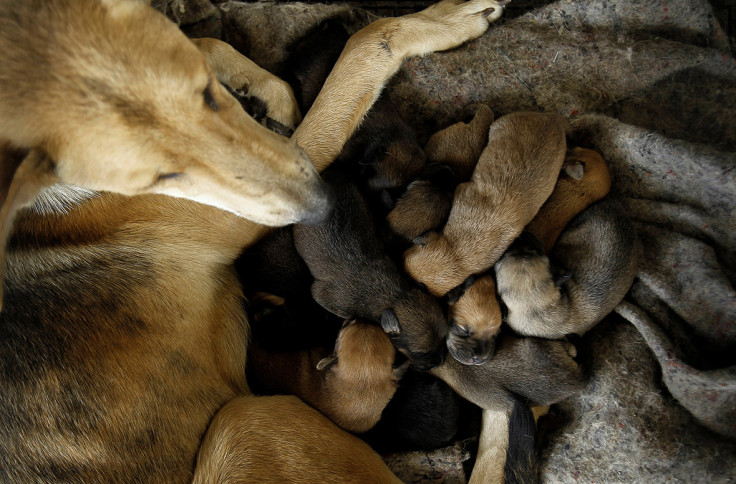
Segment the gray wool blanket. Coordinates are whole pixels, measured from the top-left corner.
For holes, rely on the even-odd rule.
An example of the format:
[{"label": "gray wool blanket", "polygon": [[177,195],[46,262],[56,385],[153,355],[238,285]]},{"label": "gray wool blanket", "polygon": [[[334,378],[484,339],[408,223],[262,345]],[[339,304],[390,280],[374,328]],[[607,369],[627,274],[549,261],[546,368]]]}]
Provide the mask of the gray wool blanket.
[{"label": "gray wool blanket", "polygon": [[[557,112],[571,119],[575,141],[602,153],[614,177],[611,195],[623,201],[644,245],[644,257],[632,289],[614,313],[583,337],[580,352],[590,381],[582,393],[556,406],[540,422],[541,479],[546,482],[731,482],[736,480],[736,119],[736,63],[723,29],[719,26],[707,0],[564,0],[539,3],[539,7],[492,25],[487,34],[455,50],[406,61],[387,89],[405,120],[414,126],[421,139],[456,120],[465,106],[479,101],[488,104],[497,115],[522,110]],[[355,31],[374,17],[364,11],[342,5],[154,0],[153,4],[178,23],[188,35],[220,37],[262,66],[278,75],[286,55],[286,46],[324,19],[340,13]],[[461,444],[437,451],[387,456],[392,467],[406,482],[464,482],[463,461],[473,457]]]}]

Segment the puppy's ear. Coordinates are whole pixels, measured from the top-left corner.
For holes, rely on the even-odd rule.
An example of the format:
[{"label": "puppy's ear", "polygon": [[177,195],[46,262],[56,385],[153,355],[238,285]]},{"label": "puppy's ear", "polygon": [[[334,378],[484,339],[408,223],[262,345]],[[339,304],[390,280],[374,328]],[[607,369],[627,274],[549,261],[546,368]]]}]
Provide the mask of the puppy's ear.
[{"label": "puppy's ear", "polygon": [[410,366],[410,362],[409,359],[398,366],[394,367],[393,370],[393,376],[394,380],[398,381],[403,377]]},{"label": "puppy's ear", "polygon": [[585,163],[577,160],[571,160],[564,163],[562,168],[562,172],[568,176],[576,180],[579,180],[583,179],[585,170]]},{"label": "puppy's ear", "polygon": [[337,355],[333,353],[333,354],[320,360],[316,366],[317,370],[321,371],[326,369],[332,366],[337,363],[338,359]]},{"label": "puppy's ear", "polygon": [[401,332],[400,324],[397,316],[393,309],[387,307],[383,312],[381,320],[381,326],[386,334],[392,337],[399,336]]},{"label": "puppy's ear", "polygon": [[455,304],[465,293],[473,284],[476,280],[475,276],[471,275],[461,284],[455,288],[448,292],[446,296],[448,304]]},{"label": "puppy's ear", "polygon": [[12,229],[17,212],[24,207],[31,204],[42,188],[58,181],[53,172],[53,165],[49,159],[37,149],[26,152],[15,150],[5,145],[0,147],[0,204],[0,311],[2,307],[4,280],[5,248]]}]

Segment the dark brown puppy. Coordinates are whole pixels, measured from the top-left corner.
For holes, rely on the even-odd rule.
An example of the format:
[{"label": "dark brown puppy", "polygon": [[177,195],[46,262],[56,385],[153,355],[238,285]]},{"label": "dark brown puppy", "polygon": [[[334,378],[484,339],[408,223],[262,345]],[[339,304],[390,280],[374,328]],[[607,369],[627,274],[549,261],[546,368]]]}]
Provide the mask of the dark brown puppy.
[{"label": "dark brown puppy", "polygon": [[[508,310],[506,322],[519,334],[549,338],[559,338],[572,333],[582,334],[596,324],[619,303],[632,284],[637,271],[640,246],[634,226],[626,217],[620,204],[614,200],[608,199],[592,205],[577,216],[561,235],[549,257],[545,254],[539,241],[530,240],[533,236],[521,237],[496,264],[498,291]],[[558,281],[551,268],[550,258],[570,274],[562,281]]]},{"label": "dark brown puppy", "polygon": [[248,357],[248,376],[251,389],[257,394],[294,394],[324,414],[341,427],[352,432],[366,432],[378,422],[385,407],[396,391],[397,383],[407,366],[394,369],[395,349],[382,329],[373,323],[349,320],[339,334],[333,353],[319,348],[296,352],[270,351],[256,345],[250,345]]},{"label": "dark brown puppy", "polygon": [[417,281],[425,285],[433,295],[442,296],[459,285],[470,275],[482,273],[493,265],[534,216],[552,192],[565,157],[567,120],[558,114],[516,113],[504,116],[491,125],[488,145],[483,152],[470,181],[458,186],[454,197],[452,209],[447,223],[441,232],[430,234],[405,253],[404,261],[407,272]]},{"label": "dark brown puppy", "polygon": [[[574,347],[567,342],[517,337],[508,332],[503,332],[498,338],[496,355],[484,364],[475,366],[463,365],[451,357],[430,372],[449,384],[459,395],[484,409],[483,426],[477,459],[470,481],[474,483],[501,482],[512,473],[534,477],[530,472],[536,457],[532,446],[527,446],[527,457],[517,458],[512,463],[506,456],[516,451],[508,445],[515,435],[509,433],[509,425],[515,425],[514,417],[524,417],[523,412],[519,412],[519,398],[531,405],[550,405],[566,398],[581,390],[584,384],[584,378],[582,370],[572,357],[575,353]],[[533,418],[529,426],[527,417],[525,432],[534,432]]]},{"label": "dark brown puppy", "polygon": [[318,226],[294,225],[294,239],[297,250],[308,266],[315,280],[312,286],[312,295],[317,302],[332,313],[344,318],[363,318],[379,322],[398,349],[407,356],[418,369],[428,369],[437,365],[442,361],[447,324],[443,312],[434,298],[413,285],[384,252],[377,237],[367,205],[356,186],[350,183],[343,174],[330,170],[324,174],[324,179],[335,189],[336,199],[334,210],[326,222]]}]

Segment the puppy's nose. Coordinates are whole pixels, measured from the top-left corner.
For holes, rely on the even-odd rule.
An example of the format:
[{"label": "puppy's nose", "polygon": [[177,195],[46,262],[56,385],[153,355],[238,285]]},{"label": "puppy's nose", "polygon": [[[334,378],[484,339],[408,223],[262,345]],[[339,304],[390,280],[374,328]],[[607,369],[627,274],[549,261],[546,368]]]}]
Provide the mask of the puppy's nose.
[{"label": "puppy's nose", "polygon": [[330,215],[335,204],[335,196],[334,191],[330,185],[318,178],[311,191],[312,195],[312,205],[306,210],[299,223],[307,225],[317,225],[323,223]]}]

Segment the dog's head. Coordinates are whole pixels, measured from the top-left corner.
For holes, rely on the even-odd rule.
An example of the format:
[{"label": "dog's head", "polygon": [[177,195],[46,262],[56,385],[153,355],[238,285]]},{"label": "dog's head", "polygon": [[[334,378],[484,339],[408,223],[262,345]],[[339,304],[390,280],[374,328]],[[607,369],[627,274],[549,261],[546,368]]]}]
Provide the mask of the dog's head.
[{"label": "dog's head", "polygon": [[457,289],[448,294],[450,328],[447,339],[447,346],[450,354],[461,363],[468,365],[475,365],[482,364],[493,356],[495,349],[495,341],[500,329],[502,321],[502,315],[500,305],[497,299],[495,285],[492,275],[485,275],[478,278],[471,277]]},{"label": "dog's head", "polygon": [[55,162],[54,170],[60,180],[89,188],[129,194],[160,193],[190,199],[218,207],[265,225],[284,225],[294,222],[316,222],[323,219],[331,207],[327,189],[306,154],[293,141],[269,131],[254,121],[218,81],[201,51],[170,21],[142,1],[66,1],[64,7],[43,13],[56,17],[53,44],[44,45],[39,65],[23,68],[30,78],[36,70],[44,73],[45,79],[35,76],[30,88],[39,90],[33,99],[17,105],[18,123],[36,123],[35,130],[10,129],[11,141],[20,146],[39,148]]}]

